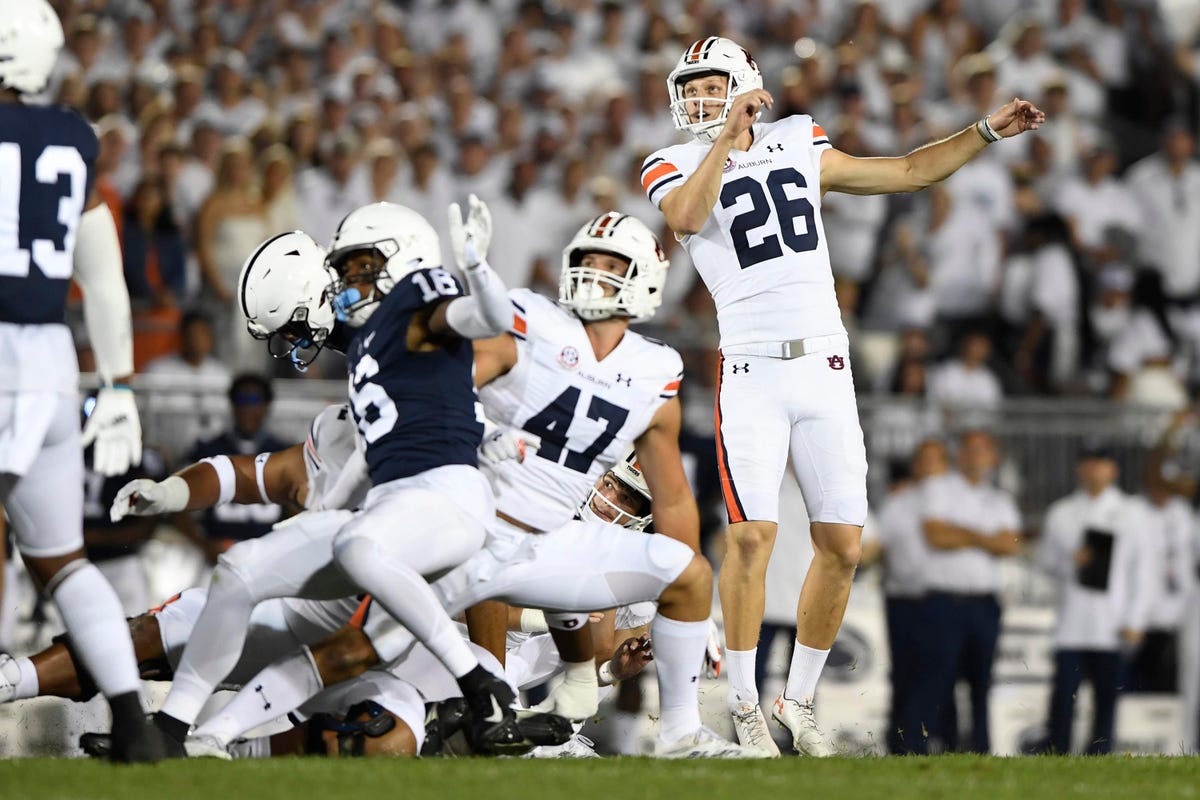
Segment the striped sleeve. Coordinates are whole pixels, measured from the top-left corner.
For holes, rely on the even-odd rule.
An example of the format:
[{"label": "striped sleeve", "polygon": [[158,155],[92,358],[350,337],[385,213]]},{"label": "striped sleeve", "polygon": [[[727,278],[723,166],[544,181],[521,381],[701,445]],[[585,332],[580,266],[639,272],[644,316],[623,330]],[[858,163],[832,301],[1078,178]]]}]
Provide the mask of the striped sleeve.
[{"label": "striped sleeve", "polygon": [[509,333],[522,342],[526,339],[527,325],[527,317],[525,307],[516,301],[510,298],[513,309],[513,319],[509,329]]},{"label": "striped sleeve", "polygon": [[641,182],[646,195],[655,206],[659,207],[662,200],[670,191],[682,184],[684,176],[675,165],[661,156],[653,155],[644,162],[641,173]]},{"label": "striped sleeve", "polygon": [[664,386],[659,396],[664,399],[670,399],[678,395],[683,375],[681,370],[673,379]]},{"label": "striped sleeve", "polygon": [[812,144],[815,149],[822,150],[832,147],[829,137],[821,125],[814,121],[812,123]]}]

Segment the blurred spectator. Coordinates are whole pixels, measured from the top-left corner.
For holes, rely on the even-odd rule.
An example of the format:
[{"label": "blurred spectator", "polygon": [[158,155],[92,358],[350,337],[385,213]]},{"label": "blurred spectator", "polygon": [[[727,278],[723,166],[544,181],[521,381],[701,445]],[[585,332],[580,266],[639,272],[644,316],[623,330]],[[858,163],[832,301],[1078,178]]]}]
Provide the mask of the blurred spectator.
[{"label": "blurred spectator", "polygon": [[371,189],[366,170],[360,167],[359,158],[360,143],[355,135],[347,133],[338,137],[329,151],[327,164],[322,167],[311,167],[302,171],[297,179],[297,192],[300,208],[301,229],[308,233],[319,243],[326,244],[330,241],[340,221],[353,210],[371,201]]},{"label": "blurred spectator", "polygon": [[999,559],[1015,555],[1020,550],[1020,519],[1013,497],[992,485],[993,474],[999,458],[993,435],[981,430],[968,430],[958,438],[957,471],[930,479],[925,486],[921,523],[930,552],[926,572],[928,593],[923,616],[926,622],[920,638],[920,671],[922,678],[914,702],[923,718],[921,728],[928,736],[905,742],[914,753],[925,753],[943,746],[952,735],[945,724],[945,706],[961,673],[969,685],[972,715],[971,734],[964,749],[978,753],[990,753],[989,700],[993,664],[1001,617],[999,594],[1001,585]]},{"label": "blurred spectator", "polygon": [[160,357],[146,365],[139,377],[139,385],[147,389],[146,441],[162,448],[171,463],[177,464],[199,439],[214,436],[222,428],[226,405],[223,395],[229,386],[230,374],[228,367],[214,356],[215,336],[210,319],[200,312],[188,312],[179,322],[179,354]]},{"label": "blurred spectator", "polygon": [[[191,451],[184,463],[195,463],[205,458],[220,455],[251,455],[281,450],[289,446],[267,432],[265,426],[273,398],[273,392],[270,382],[255,374],[243,373],[235,377],[229,386],[228,401],[232,416],[232,426],[216,437],[199,442]],[[178,528],[202,550],[210,564],[215,563],[218,556],[236,542],[264,535],[283,515],[283,508],[275,503],[264,503],[247,505],[227,503],[206,510],[197,518],[185,511],[171,517]]]},{"label": "blurred spectator", "polygon": [[1003,398],[1003,391],[999,380],[987,364],[993,351],[990,337],[982,331],[976,330],[967,333],[960,341],[958,357],[945,361],[932,370],[928,380],[928,395],[932,403],[947,409],[995,409]]},{"label": "blurred spectator", "polygon": [[1183,407],[1187,401],[1185,386],[1187,363],[1178,349],[1179,338],[1169,316],[1158,273],[1143,270],[1136,277],[1132,291],[1132,305],[1128,323],[1111,341],[1108,353],[1109,365],[1114,374],[1112,397],[1136,405],[1144,405],[1175,410]]},{"label": "blurred spectator", "polygon": [[1179,304],[1194,306],[1200,296],[1200,166],[1194,159],[1195,140],[1190,131],[1178,120],[1173,120],[1165,127],[1160,150],[1133,165],[1128,172],[1128,184],[1141,210],[1145,225],[1140,231],[1142,252],[1147,260],[1161,275],[1166,296]]},{"label": "blurred spectator", "polygon": [[270,147],[260,156],[259,161],[262,183],[262,195],[267,223],[266,228],[270,235],[280,232],[299,229],[301,224],[299,205],[294,180],[294,165],[292,153],[283,145],[277,144]]},{"label": "blurred spectator", "polygon": [[1115,227],[1133,236],[1142,228],[1141,210],[1127,202],[1131,192],[1124,181],[1114,176],[1118,164],[1115,144],[1106,135],[1101,135],[1086,146],[1083,156],[1084,171],[1080,177],[1067,177],[1052,201],[1056,211],[1068,221],[1075,246],[1084,256],[1089,266],[1095,269],[1115,260],[1120,254],[1113,249],[1107,236],[1109,230]]},{"label": "blurred spectator", "polygon": [[893,462],[888,493],[879,511],[879,533],[882,555],[884,600],[890,662],[891,693],[887,734],[887,750],[894,754],[907,753],[920,727],[920,715],[914,705],[919,696],[915,690],[921,678],[920,663],[920,631],[925,622],[923,614],[927,582],[925,573],[929,559],[929,550],[922,528],[922,488],[925,481],[945,473],[949,466],[944,444],[935,440],[926,440],[916,448],[910,465],[901,459]]},{"label": "blurred spectator", "polygon": [[1089,445],[1081,452],[1077,465],[1078,491],[1053,503],[1047,510],[1035,564],[1058,583],[1058,609],[1054,634],[1055,668],[1049,708],[1047,750],[1060,754],[1070,754],[1075,701],[1081,681],[1086,678],[1092,686],[1094,718],[1085,753],[1092,754],[1112,753],[1116,702],[1119,685],[1121,653],[1141,642],[1150,600],[1145,580],[1144,516],[1132,499],[1117,488],[1118,466],[1112,451],[1099,445]]},{"label": "blurred spectator", "polygon": [[1177,693],[1180,687],[1178,672],[1180,630],[1184,622],[1197,564],[1194,546],[1196,519],[1186,500],[1176,494],[1170,481],[1165,478],[1162,464],[1152,458],[1147,465],[1142,494],[1138,498],[1141,514],[1138,543],[1143,566],[1141,577],[1145,596],[1144,603],[1146,615],[1143,637],[1130,665],[1128,691]]},{"label": "blurred spectator", "polygon": [[173,304],[186,297],[185,246],[182,234],[176,222],[162,183],[158,178],[150,177],[140,181],[126,205],[122,227],[122,243],[125,279],[132,301],[153,301],[158,304]]}]

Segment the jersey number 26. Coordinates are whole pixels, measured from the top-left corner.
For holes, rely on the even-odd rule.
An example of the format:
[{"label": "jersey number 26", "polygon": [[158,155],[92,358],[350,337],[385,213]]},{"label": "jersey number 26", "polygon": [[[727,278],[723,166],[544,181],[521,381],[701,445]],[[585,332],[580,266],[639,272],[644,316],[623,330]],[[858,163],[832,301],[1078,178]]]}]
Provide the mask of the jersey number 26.
[{"label": "jersey number 26", "polygon": [[[722,207],[727,209],[736,204],[742,196],[749,196],[752,207],[732,219],[730,234],[741,268],[746,269],[759,263],[783,256],[780,236],[789,249],[796,253],[810,251],[818,247],[819,237],[815,225],[815,211],[811,202],[805,197],[788,197],[786,187],[792,186],[802,189],[808,187],[804,176],[794,168],[788,167],[774,170],[768,174],[766,181],[767,193],[757,179],[747,176],[731,181],[723,187],[720,197]],[[763,236],[758,244],[750,244],[750,233],[769,224],[773,209],[778,219],[779,235],[773,233]],[[804,219],[803,233],[797,230],[797,218]]]}]

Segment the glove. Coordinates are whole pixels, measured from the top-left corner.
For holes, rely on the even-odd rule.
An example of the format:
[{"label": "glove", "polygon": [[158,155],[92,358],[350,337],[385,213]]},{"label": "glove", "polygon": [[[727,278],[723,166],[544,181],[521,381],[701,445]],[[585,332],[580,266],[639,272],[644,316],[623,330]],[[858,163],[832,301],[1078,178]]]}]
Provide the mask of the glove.
[{"label": "glove", "polygon": [[138,412],[132,391],[127,388],[104,387],[99,390],[94,408],[83,430],[81,443],[85,448],[94,442],[93,461],[93,470],[103,476],[121,475],[141,462],[142,452],[142,434]]},{"label": "glove", "polygon": [[723,654],[720,642],[720,636],[715,622],[709,618],[709,630],[704,662],[705,676],[711,679],[719,678],[721,671]]},{"label": "glove", "polygon": [[490,242],[492,227],[492,221],[489,208],[472,193],[469,197],[469,209],[465,221],[462,216],[460,206],[453,202],[449,207],[449,233],[453,250],[458,267],[465,271],[475,268],[485,259]]},{"label": "glove", "polygon": [[129,482],[119,490],[110,509],[110,520],[115,523],[127,516],[148,516],[184,510],[190,495],[190,491],[185,480],[177,476],[171,476],[160,483],[149,479],[137,479]]},{"label": "glove", "polygon": [[533,707],[534,711],[554,714],[576,721],[583,721],[595,715],[598,709],[598,691],[599,687],[593,662],[589,661],[578,663],[565,663],[564,680],[551,691],[546,700]]},{"label": "glove", "polygon": [[526,456],[535,453],[540,446],[540,437],[518,429],[498,428],[490,433],[486,434],[479,448],[479,461],[492,467],[508,460],[514,460],[521,464]]}]

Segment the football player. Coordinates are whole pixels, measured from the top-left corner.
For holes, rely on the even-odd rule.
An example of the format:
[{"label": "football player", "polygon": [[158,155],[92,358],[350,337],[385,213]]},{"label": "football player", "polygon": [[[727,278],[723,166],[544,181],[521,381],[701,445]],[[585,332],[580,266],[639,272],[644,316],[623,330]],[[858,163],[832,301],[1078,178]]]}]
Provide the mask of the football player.
[{"label": "football player", "polygon": [[[455,204],[450,209],[452,244],[471,293],[466,296],[455,276],[440,268],[440,240],[430,224],[414,211],[392,203],[372,203],[351,213],[340,223],[329,252],[331,274],[327,293],[338,316],[352,332],[346,349],[350,380],[350,406],[365,444],[364,454],[372,486],[359,512],[345,522],[332,542],[335,565],[325,566],[322,583],[345,577],[334,596],[350,594],[357,586],[368,591],[427,646],[458,680],[474,717],[474,741],[517,739],[512,689],[480,666],[429,588],[424,576],[441,573],[463,562],[484,543],[485,527],[493,515],[491,490],[475,463],[483,429],[476,410],[471,339],[496,335],[508,326],[509,307],[506,289],[484,259],[491,223],[486,207],[472,196],[466,221]],[[225,620],[243,628],[256,602],[248,592],[226,592],[218,602],[210,602],[186,650],[171,691],[155,721],[181,743],[213,689],[235,663],[241,640],[231,643]],[[290,306],[290,324],[311,328],[306,308]],[[240,280],[241,303],[248,316],[252,312],[251,281]],[[244,272],[288,234],[280,234],[251,255]],[[279,257],[306,264],[309,254],[286,249]],[[409,521],[400,529],[392,521],[398,517]],[[302,287],[307,298],[315,287]]]},{"label": "football player", "polygon": [[712,36],[696,41],[683,54],[667,79],[674,125],[694,136],[696,141],[660,149],[645,160],[642,172],[643,187],[691,256],[714,299],[722,342],[715,424],[721,485],[729,518],[728,551],[718,580],[726,627],[729,687],[728,704],[740,740],[779,755],[766,727],[754,681],[755,650],[763,612],[766,568],[778,527],[778,492],[789,454],[809,511],[815,554],[797,605],[797,640],[787,684],[773,705],[773,717],[791,730],[797,751],[818,757],[832,753],[816,723],[813,706],[816,684],[844,614],[861,546],[861,531],[867,511],[865,448],[857,414],[846,333],[840,317],[821,214],[821,196],[828,191],[869,194],[916,191],[944,179],[992,143],[1039,127],[1046,115],[1027,101],[1016,99],[951,137],[895,158],[856,158],[834,149],[824,129],[806,114],[760,124],[759,115],[774,103],[749,52],[727,38]]},{"label": "football player", "polygon": [[[138,415],[129,384],[133,370],[130,306],[113,217],[94,189],[98,138],[80,114],[65,107],[26,104],[25,100],[45,89],[64,39],[61,23],[47,0],[10,0],[0,15],[0,376],[0,502],[10,517],[18,546],[37,586],[55,601],[78,649],[113,711],[114,761],[155,761],[166,755],[166,740],[145,724],[136,662],[119,599],[97,568],[85,559],[82,534],[83,446],[94,443],[94,469],[102,475],[121,474],[141,460],[141,434]],[[78,369],[71,333],[64,321],[67,292],[73,277],[83,289],[85,320],[103,384],[81,438],[78,407]],[[0,664],[11,681],[13,662]]]}]

